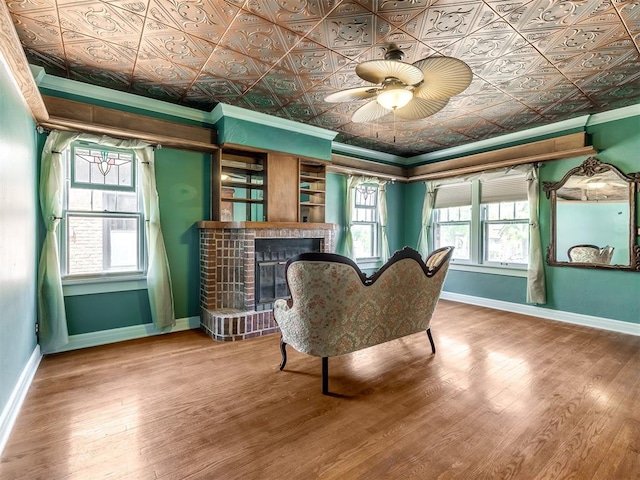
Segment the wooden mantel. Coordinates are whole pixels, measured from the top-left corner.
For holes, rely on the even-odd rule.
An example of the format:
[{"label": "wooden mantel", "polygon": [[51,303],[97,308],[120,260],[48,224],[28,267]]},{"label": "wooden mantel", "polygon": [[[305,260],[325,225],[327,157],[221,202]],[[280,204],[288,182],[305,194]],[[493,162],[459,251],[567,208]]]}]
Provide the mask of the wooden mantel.
[{"label": "wooden mantel", "polygon": [[197,228],[202,229],[285,229],[292,230],[296,229],[301,230],[336,230],[337,224],[327,223],[301,222],[262,222],[240,221],[236,222],[220,221],[212,221],[204,220],[196,223]]}]

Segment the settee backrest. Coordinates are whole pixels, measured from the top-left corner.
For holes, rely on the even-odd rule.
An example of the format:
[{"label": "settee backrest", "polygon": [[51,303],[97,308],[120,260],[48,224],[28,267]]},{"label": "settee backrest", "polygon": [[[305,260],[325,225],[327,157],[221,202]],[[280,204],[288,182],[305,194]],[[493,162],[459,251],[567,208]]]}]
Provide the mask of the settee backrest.
[{"label": "settee backrest", "polygon": [[286,266],[286,276],[291,295],[286,325],[280,325],[284,341],[303,353],[320,356],[332,356],[344,354],[428,329],[448,268],[453,248],[447,247],[433,252],[425,263],[417,251],[407,248],[398,252],[380,269],[370,277],[366,276],[353,261],[340,255],[321,253],[310,253],[299,255],[290,259]]}]

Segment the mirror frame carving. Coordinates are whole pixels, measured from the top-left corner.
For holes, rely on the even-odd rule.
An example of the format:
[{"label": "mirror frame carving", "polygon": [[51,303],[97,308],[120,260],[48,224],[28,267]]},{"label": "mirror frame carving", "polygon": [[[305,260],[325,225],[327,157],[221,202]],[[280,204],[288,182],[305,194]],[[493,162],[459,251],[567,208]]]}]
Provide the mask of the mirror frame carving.
[{"label": "mirror frame carving", "polygon": [[[638,235],[636,217],[636,193],[640,186],[640,172],[625,174],[612,164],[604,163],[594,157],[588,157],[580,166],[570,169],[559,182],[543,182],[543,188],[547,197],[550,201],[551,212],[550,219],[550,226],[551,236],[546,255],[546,263],[550,266],[566,266],[582,268],[612,269],[617,270],[640,271],[640,248],[636,241]],[[556,246],[557,222],[556,218],[557,208],[556,203],[557,199],[556,193],[567,181],[573,174],[578,173],[591,177],[611,170],[629,185],[629,265],[608,265],[602,264],[558,261],[556,255],[557,251]]]}]

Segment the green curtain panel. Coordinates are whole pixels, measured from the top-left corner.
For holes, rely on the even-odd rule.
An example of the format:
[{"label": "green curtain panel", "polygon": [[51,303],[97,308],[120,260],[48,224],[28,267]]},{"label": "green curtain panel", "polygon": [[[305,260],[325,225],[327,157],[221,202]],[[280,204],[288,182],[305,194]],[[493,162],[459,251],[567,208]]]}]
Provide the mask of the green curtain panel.
[{"label": "green curtain panel", "polygon": [[154,157],[153,149],[148,143],[137,140],[122,140],[104,136],[71,132],[52,131],[46,140],[42,155],[40,187],[40,204],[47,231],[40,258],[38,277],[38,316],[41,349],[44,354],[54,352],[68,343],[68,334],[60,269],[58,227],[62,214],[64,183],[64,161],[62,153],[68,148],[73,141],[80,140],[100,145],[133,150],[139,162],[142,176],[142,189],[145,219],[145,231],[148,261],[147,272],[147,286],[153,323],[158,332],[175,325],[175,318],[169,266],[160,225],[159,203],[155,180]]}]

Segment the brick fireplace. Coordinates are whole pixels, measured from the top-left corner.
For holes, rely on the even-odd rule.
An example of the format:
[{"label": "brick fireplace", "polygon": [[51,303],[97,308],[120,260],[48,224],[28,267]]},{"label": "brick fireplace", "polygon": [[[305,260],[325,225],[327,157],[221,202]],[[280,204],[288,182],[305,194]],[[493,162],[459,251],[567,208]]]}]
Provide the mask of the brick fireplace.
[{"label": "brick fireplace", "polygon": [[[335,247],[335,225],[323,223],[265,222],[233,222],[203,221],[196,224],[200,231],[200,286],[201,328],[216,341],[233,341],[275,333],[279,331],[269,306],[261,305],[262,310],[256,311],[256,239],[318,239],[319,251],[333,252]],[[291,242],[299,247],[303,242]],[[259,258],[264,258],[264,254],[259,254]]]}]

